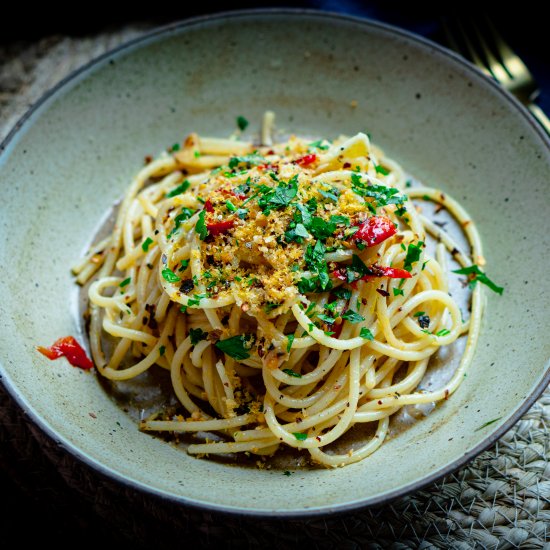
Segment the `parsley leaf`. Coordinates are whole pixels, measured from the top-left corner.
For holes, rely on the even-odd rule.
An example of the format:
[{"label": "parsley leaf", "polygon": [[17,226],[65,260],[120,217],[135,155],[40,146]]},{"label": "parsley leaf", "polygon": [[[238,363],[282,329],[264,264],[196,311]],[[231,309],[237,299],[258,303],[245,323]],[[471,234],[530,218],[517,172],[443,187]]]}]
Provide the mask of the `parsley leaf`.
[{"label": "parsley leaf", "polygon": [[164,268],[161,273],[163,277],[167,282],[172,283],[176,283],[180,281],[180,277],[175,274],[171,269],[167,268]]},{"label": "parsley leaf", "polygon": [[295,335],[294,334],[290,334],[286,336],[288,341],[286,350],[288,354],[289,353],[290,353],[291,348],[294,340],[295,339]]},{"label": "parsley leaf", "polygon": [[420,259],[421,254],[424,243],[422,241],[418,241],[418,244],[411,243],[408,245],[407,252],[404,262],[404,269],[410,272],[412,268],[412,264],[416,262]]},{"label": "parsley leaf", "polygon": [[399,288],[393,288],[393,293],[394,297],[400,295],[404,296],[404,292],[403,289]]},{"label": "parsley leaf", "polygon": [[339,287],[333,290],[333,294],[337,297],[343,299],[348,300],[350,299],[352,294],[350,290],[346,288],[342,287]]},{"label": "parsley leaf", "polygon": [[143,242],[141,246],[143,251],[146,252],[148,251],[149,247],[153,242],[153,240],[149,237],[148,236],[144,242]]},{"label": "parsley leaf", "polygon": [[328,145],[324,145],[323,142],[326,141],[322,139],[308,144],[308,147],[315,148],[319,149],[324,151],[329,149],[329,147]]},{"label": "parsley leaf", "polygon": [[367,340],[371,341],[374,340],[374,336],[370,330],[364,327],[362,327],[360,333],[360,337]]},{"label": "parsley leaf", "polygon": [[317,239],[325,240],[329,237],[333,235],[336,230],[336,223],[332,222],[326,222],[323,218],[319,217],[313,217],[310,225],[308,229]]},{"label": "parsley leaf", "polygon": [[184,221],[190,218],[195,212],[195,211],[189,208],[183,207],[181,213],[177,215],[174,219],[174,227],[167,237],[169,238],[178,230],[182,223]]},{"label": "parsley leaf", "polygon": [[230,158],[228,165],[231,170],[241,164],[245,164],[249,166],[258,165],[265,163],[265,159],[263,156],[256,154],[249,154],[251,155],[239,156],[235,156]]},{"label": "parsley leaf", "polygon": [[122,288],[128,285],[131,281],[131,277],[124,279],[119,285],[120,288]]},{"label": "parsley leaf", "polygon": [[319,189],[319,193],[324,197],[329,199],[335,202],[338,202],[339,198],[340,191],[335,187],[332,187],[327,190]]},{"label": "parsley leaf", "polygon": [[335,321],[335,319],[330,316],[323,314],[320,313],[316,316],[324,322],[328,324],[333,324]]},{"label": "parsley leaf", "polygon": [[298,441],[305,441],[307,438],[307,434],[305,433],[295,432],[293,434]]},{"label": "parsley leaf", "polygon": [[238,116],[236,120],[237,124],[237,125],[241,131],[243,131],[247,128],[249,124],[248,120],[244,117],[242,116]]},{"label": "parsley leaf", "polygon": [[215,345],[218,349],[235,359],[240,360],[246,359],[250,357],[249,349],[246,345],[249,339],[244,335],[240,335],[217,341]]},{"label": "parsley leaf", "polygon": [[279,185],[275,188],[267,188],[270,190],[257,200],[259,205],[262,210],[264,215],[268,215],[271,209],[276,209],[287,206],[296,197],[298,190],[298,175],[294,175],[288,182],[279,182]]},{"label": "parsley leaf", "polygon": [[454,270],[453,273],[464,275],[468,275],[469,282],[468,284],[470,288],[474,288],[478,281],[483,284],[487,286],[492,290],[500,295],[502,295],[504,288],[497,285],[487,277],[485,273],[476,265],[474,265],[464,268],[458,270]]},{"label": "parsley leaf", "polygon": [[208,335],[208,333],[199,328],[196,329],[190,328],[189,333],[190,339],[192,344],[195,345],[201,341],[206,339]]},{"label": "parsley leaf", "polygon": [[351,309],[348,309],[346,312],[341,315],[342,319],[348,320],[348,321],[352,323],[356,323],[366,320],[363,316]]},{"label": "parsley leaf", "polygon": [[297,378],[301,378],[302,376],[301,374],[294,371],[290,369],[283,369],[282,373],[283,372],[289,375],[290,376]]},{"label": "parsley leaf", "polygon": [[170,198],[176,196],[185,192],[190,187],[190,183],[188,180],[184,180],[182,183],[166,194],[166,198]]},{"label": "parsley leaf", "polygon": [[197,222],[195,227],[195,231],[199,234],[199,238],[204,241],[208,235],[208,231],[205,220],[206,212],[205,210],[202,210],[200,214]]}]

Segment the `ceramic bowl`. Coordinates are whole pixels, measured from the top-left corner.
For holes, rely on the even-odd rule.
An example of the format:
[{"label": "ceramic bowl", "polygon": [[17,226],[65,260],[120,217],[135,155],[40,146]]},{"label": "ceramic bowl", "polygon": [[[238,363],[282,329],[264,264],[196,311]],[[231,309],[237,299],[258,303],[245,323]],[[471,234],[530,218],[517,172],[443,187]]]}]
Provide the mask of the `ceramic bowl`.
[{"label": "ceramic bowl", "polygon": [[[192,20],[156,31],[106,54],[70,77],[42,99],[20,122],[3,145],[0,164],[2,246],[0,250],[0,353],[3,383],[37,425],[74,455],[118,481],[178,502],[208,509],[262,515],[301,515],[330,513],[383,502],[418,488],[459,467],[497,439],[526,411],[549,382],[547,338],[548,315],[547,266],[549,203],[547,189],[550,163],[549,140],[517,101],[456,56],[427,41],[397,29],[346,16],[299,11],[237,12]],[[489,292],[480,342],[469,375],[455,394],[425,419],[383,445],[381,449],[362,462],[338,469],[303,470],[284,477],[281,471],[234,467],[191,457],[163,441],[140,432],[133,421],[106,395],[95,375],[73,368],[63,361],[49,362],[34,349],[81,330],[70,268],[88,246],[102,218],[123,192],[147,153],[155,154],[192,131],[221,137],[233,131],[237,114],[258,122],[265,109],[276,111],[278,126],[301,134],[333,137],[368,130],[377,144],[421,181],[447,191],[461,201],[478,225],[492,278],[506,288],[502,297]]]}]

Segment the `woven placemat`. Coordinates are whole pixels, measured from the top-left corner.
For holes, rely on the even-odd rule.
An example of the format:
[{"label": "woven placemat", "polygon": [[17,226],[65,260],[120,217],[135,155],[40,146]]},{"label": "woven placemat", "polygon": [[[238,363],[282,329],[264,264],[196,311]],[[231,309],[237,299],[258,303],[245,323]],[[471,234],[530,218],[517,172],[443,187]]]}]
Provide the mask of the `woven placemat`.
[{"label": "woven placemat", "polygon": [[[462,469],[430,487],[384,506],[326,519],[298,520],[250,520],[186,509],[121,486],[95,472],[66,453],[32,425],[0,385],[0,480],[4,504],[0,520],[4,536],[14,533],[22,541],[39,540],[43,543],[85,536],[86,543],[117,543],[145,547],[179,544],[192,547],[241,548],[263,547],[293,548],[299,545],[317,548],[460,548],[504,548],[550,549],[550,389],[546,392],[517,425],[492,447]],[[0,141],[33,102],[71,71],[105,51],[146,31],[149,25],[130,26],[89,37],[52,36],[33,43],[19,43],[0,47]]]}]

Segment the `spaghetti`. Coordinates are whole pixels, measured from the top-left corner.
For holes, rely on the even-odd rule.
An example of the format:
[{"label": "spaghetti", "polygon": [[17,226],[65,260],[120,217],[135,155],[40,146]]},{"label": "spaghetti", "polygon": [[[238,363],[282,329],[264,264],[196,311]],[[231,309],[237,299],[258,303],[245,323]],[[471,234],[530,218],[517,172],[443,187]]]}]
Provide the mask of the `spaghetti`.
[{"label": "spaghetti", "polygon": [[[136,176],[121,203],[112,233],[94,246],[74,271],[81,285],[97,275],[89,289],[91,351],[97,370],[113,381],[132,379],[154,366],[169,370],[174,392],[182,407],[182,414],[168,418],[150,417],[141,422],[142,431],[213,434],[204,441],[191,444],[187,452],[198,455],[246,452],[270,456],[282,445],[308,450],[313,461],[332,467],[359,461],[378,449],[388,434],[389,418],[404,406],[441,401],[456,391],[470,365],[479,333],[482,309],[480,285],[473,284],[470,320],[463,321],[461,311],[448,292],[447,258],[449,252],[474,284],[484,262],[478,232],[462,207],[447,195],[427,187],[406,188],[403,170],[370,144],[367,135],[311,142],[293,136],[282,143],[271,143],[272,113],[265,116],[261,145],[237,139],[213,139],[191,134],[185,142],[147,164]],[[467,332],[465,352],[451,379],[437,391],[418,390],[432,356]],[[410,204],[414,197],[442,204],[462,226],[472,248],[472,259],[458,249],[456,242]],[[342,453],[331,448],[353,425],[375,427],[369,440]],[[428,232],[438,239],[435,257],[428,257],[425,245]]]}]

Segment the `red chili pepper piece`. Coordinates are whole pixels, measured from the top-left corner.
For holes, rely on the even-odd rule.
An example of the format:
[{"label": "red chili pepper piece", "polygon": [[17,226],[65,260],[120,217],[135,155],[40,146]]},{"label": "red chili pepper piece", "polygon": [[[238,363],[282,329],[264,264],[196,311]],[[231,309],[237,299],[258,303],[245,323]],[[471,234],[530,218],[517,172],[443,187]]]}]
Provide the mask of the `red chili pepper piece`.
[{"label": "red chili pepper piece", "polygon": [[214,212],[214,208],[210,200],[211,199],[207,199],[204,204],[204,208],[207,212],[212,213]]},{"label": "red chili pepper piece", "polygon": [[58,339],[52,346],[48,347],[37,346],[37,350],[48,358],[52,360],[65,356],[71,365],[86,370],[92,369],[94,365],[91,360],[87,357],[85,351],[75,339],[73,336],[66,336]]},{"label": "red chili pepper piece", "polygon": [[220,234],[225,233],[230,229],[234,227],[235,221],[233,220],[226,220],[218,222],[207,224],[207,227],[209,235],[215,236]]},{"label": "red chili pepper piece", "polygon": [[366,221],[359,225],[359,229],[353,236],[354,239],[361,239],[369,247],[379,244],[395,234],[396,232],[396,228],[393,222],[389,218],[382,216],[373,216]]},{"label": "red chili pepper piece", "polygon": [[407,278],[411,278],[412,274],[408,271],[398,268],[387,267],[375,266],[371,266],[371,269],[375,268],[380,274],[376,273],[375,276],[379,277],[400,278],[398,279]]},{"label": "red chili pepper piece", "polygon": [[317,160],[317,155],[315,154],[309,154],[295,160],[294,163],[295,163],[301,166],[307,166],[313,163]]}]

